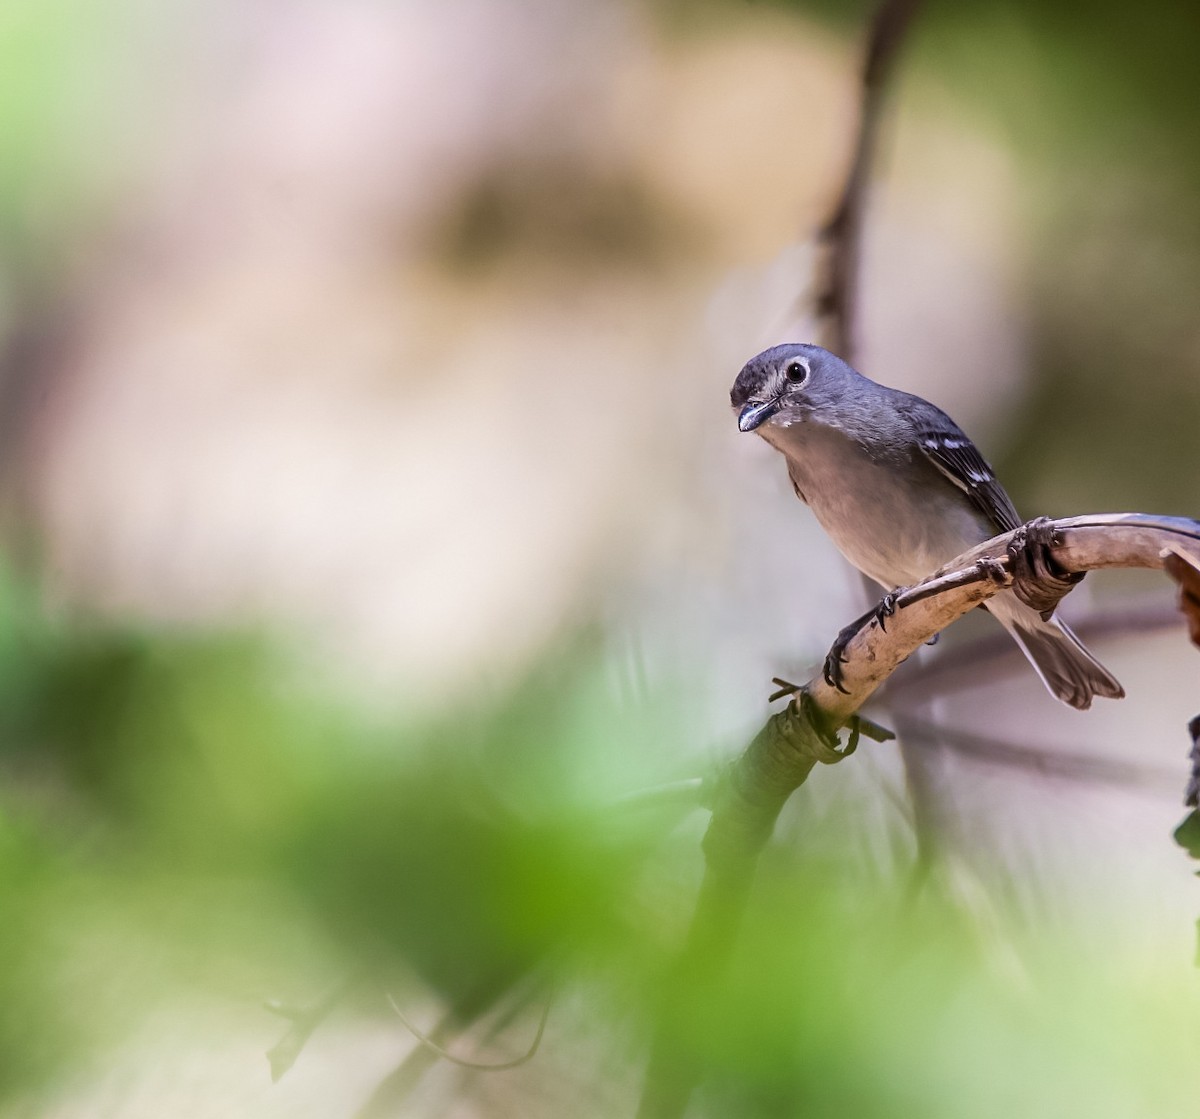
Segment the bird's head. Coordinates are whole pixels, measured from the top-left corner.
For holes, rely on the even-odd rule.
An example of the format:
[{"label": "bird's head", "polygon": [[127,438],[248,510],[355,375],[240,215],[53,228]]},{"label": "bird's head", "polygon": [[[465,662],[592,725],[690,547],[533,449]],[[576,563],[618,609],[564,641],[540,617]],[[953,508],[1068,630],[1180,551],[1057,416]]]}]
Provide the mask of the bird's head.
[{"label": "bird's head", "polygon": [[751,359],[738,374],[730,394],[731,405],[737,415],[739,431],[750,432],[769,422],[785,427],[802,422],[818,410],[823,402],[837,393],[839,384],[854,372],[839,358],[815,344],[789,343],[770,348]]}]

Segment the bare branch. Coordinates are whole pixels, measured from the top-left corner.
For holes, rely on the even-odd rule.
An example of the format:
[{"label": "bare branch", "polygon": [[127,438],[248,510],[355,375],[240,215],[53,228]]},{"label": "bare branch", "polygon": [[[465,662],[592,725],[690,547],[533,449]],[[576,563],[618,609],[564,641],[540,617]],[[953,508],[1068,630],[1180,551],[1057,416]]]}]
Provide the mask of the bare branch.
[{"label": "bare branch", "polygon": [[821,343],[853,364],[857,325],[855,297],[867,192],[882,117],[888,80],[908,29],[920,5],[920,0],[889,0],[879,6],[871,28],[864,59],[859,122],[852,159],[835,206],[819,237],[825,252],[822,283],[815,298],[816,312],[827,325]]},{"label": "bare branch", "polygon": [[[875,619],[866,624],[845,648],[842,681],[845,692],[835,689],[818,676],[805,687],[831,727],[843,725],[905,659],[922,644],[970,610],[1012,584],[1007,547],[1015,533],[1007,533],[982,543],[949,563],[922,582],[898,595],[895,614],[886,620],[886,632]],[[1050,550],[1054,560],[1065,572],[1078,573],[1097,569],[1122,567],[1163,568],[1162,551],[1174,546],[1200,557],[1200,523],[1189,519],[1126,513],[1066,518],[1052,522],[1057,541]]]}]

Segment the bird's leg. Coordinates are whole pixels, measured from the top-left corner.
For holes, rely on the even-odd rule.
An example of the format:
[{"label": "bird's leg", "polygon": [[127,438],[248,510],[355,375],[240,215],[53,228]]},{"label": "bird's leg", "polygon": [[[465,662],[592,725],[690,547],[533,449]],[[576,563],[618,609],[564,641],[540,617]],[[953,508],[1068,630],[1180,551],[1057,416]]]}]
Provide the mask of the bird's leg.
[{"label": "bird's leg", "polygon": [[842,629],[839,633],[825,659],[823,670],[823,677],[826,683],[847,695],[848,691],[841,684],[842,675],[841,666],[845,662],[844,651],[854,636],[873,620],[878,622],[880,628],[886,632],[885,619],[894,615],[900,590],[886,593],[874,607]]}]

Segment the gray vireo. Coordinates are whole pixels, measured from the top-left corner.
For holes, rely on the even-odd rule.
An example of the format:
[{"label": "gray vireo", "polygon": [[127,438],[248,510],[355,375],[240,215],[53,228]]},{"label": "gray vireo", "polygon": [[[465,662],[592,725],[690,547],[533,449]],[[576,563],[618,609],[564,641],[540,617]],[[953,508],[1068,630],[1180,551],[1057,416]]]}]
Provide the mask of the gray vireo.
[{"label": "gray vireo", "polygon": [[[1010,499],[973,443],[946,414],[922,398],[872,382],[832,353],[812,344],[783,344],[751,358],[738,375],[730,394],[741,432],[755,431],[784,455],[793,487],[849,562],[890,592],[920,581],[943,564],[988,538],[1020,527],[1021,521]],[[1087,709],[1095,695],[1120,699],[1124,689],[1056,616],[1047,621],[1008,590],[991,597],[985,608],[1010,632],[1051,693],[1072,707]]]}]

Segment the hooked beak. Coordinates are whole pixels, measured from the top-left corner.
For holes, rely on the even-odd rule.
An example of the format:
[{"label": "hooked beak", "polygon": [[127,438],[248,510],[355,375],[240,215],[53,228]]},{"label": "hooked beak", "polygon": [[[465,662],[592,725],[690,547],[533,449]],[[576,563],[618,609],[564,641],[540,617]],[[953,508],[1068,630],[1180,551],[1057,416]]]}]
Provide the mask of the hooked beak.
[{"label": "hooked beak", "polygon": [[738,430],[744,433],[752,431],[771,418],[779,408],[781,401],[777,398],[765,401],[747,403],[738,416]]}]

